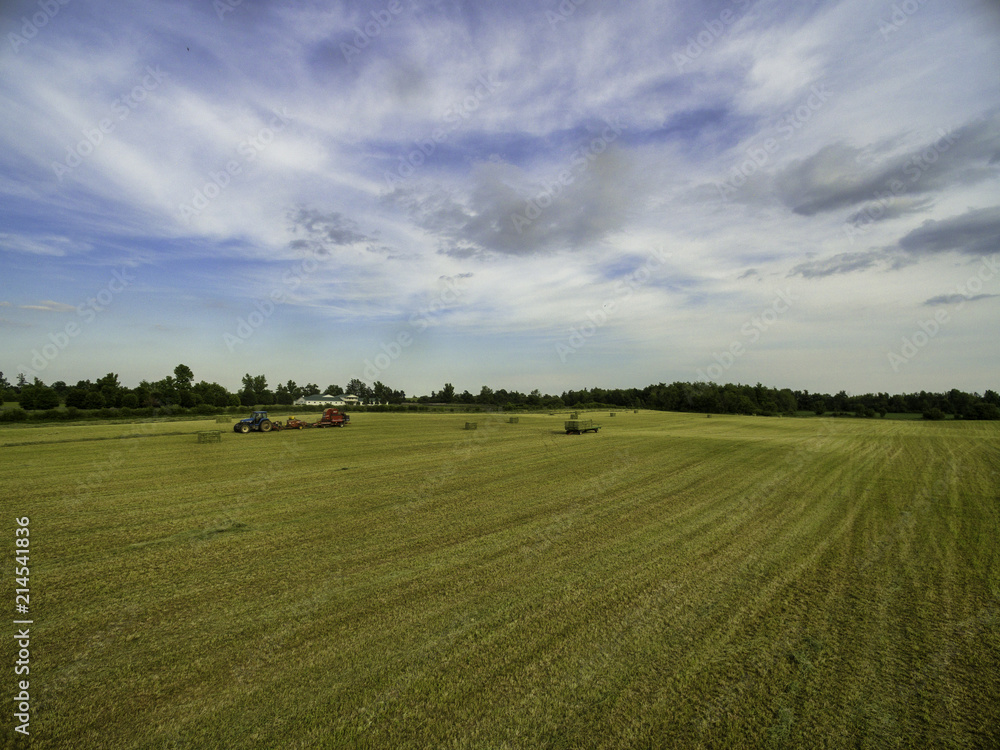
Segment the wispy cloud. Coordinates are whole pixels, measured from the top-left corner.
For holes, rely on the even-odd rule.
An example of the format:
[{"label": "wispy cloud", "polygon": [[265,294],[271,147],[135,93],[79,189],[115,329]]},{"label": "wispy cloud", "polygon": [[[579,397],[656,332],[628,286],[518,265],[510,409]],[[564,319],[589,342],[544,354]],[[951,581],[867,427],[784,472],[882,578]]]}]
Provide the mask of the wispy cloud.
[{"label": "wispy cloud", "polygon": [[18,305],[18,309],[50,312],[63,313],[76,311],[76,307],[71,305],[50,300],[43,300],[36,304],[22,305]]}]

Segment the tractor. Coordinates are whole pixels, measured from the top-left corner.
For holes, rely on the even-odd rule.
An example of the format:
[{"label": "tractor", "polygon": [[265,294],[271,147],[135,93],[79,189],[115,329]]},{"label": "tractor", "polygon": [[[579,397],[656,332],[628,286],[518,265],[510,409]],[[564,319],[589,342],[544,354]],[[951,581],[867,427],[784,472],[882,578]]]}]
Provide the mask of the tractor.
[{"label": "tractor", "polygon": [[254,411],[251,416],[240,421],[234,425],[234,431],[245,434],[251,431],[269,432],[272,428],[272,422],[268,419],[268,415],[266,411]]}]

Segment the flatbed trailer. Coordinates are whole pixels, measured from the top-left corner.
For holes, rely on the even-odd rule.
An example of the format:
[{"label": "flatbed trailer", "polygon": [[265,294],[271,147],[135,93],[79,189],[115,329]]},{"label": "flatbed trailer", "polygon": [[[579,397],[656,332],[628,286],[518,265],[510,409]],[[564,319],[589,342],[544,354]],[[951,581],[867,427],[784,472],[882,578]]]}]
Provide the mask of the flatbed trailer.
[{"label": "flatbed trailer", "polygon": [[601,425],[595,424],[589,419],[574,419],[572,420],[566,420],[564,425],[566,434],[580,434],[592,431],[596,433],[600,429]]}]

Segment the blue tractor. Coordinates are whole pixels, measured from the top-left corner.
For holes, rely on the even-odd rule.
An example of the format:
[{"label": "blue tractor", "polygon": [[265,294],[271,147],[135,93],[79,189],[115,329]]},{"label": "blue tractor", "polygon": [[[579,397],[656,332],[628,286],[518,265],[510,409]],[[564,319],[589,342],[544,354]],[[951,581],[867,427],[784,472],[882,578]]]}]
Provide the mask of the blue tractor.
[{"label": "blue tractor", "polygon": [[269,419],[266,411],[254,411],[250,417],[241,420],[234,425],[234,431],[245,434],[251,431],[269,432],[272,428],[272,423]]}]

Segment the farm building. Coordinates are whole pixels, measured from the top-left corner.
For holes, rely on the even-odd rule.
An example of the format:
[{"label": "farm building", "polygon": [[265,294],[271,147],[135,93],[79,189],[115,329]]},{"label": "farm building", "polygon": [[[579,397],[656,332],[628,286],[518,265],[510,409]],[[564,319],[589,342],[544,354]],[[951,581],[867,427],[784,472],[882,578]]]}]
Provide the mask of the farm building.
[{"label": "farm building", "polygon": [[301,397],[292,403],[297,406],[321,406],[325,408],[334,407],[356,406],[361,402],[357,396],[351,395],[333,396],[316,394],[314,395]]}]

